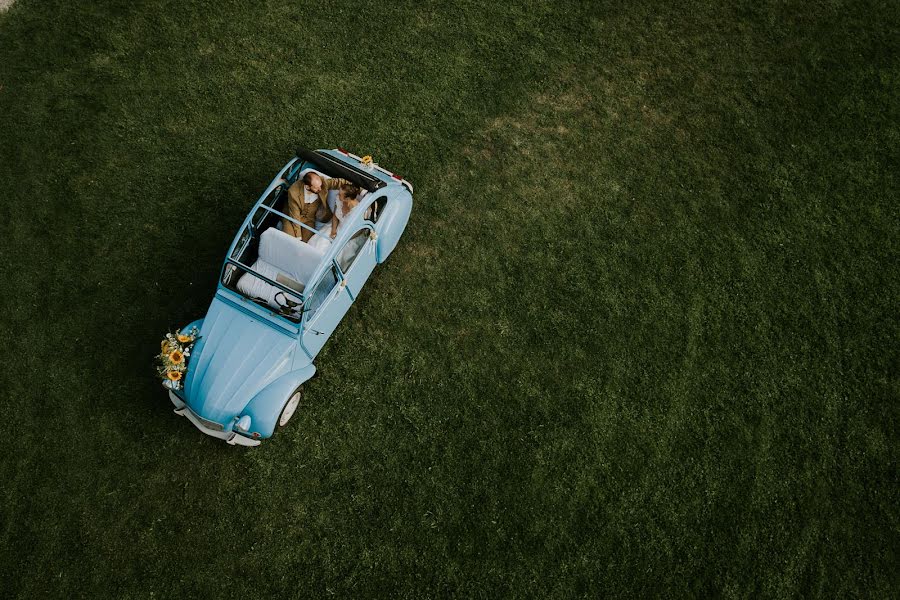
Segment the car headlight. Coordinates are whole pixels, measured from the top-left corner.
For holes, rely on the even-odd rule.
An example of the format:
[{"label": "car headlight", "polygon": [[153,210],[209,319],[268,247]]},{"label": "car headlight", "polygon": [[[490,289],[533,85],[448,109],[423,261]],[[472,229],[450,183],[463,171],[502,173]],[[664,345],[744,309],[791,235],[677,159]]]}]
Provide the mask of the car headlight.
[{"label": "car headlight", "polygon": [[251,424],[251,417],[247,415],[242,415],[237,421],[234,426],[235,429],[241,432],[245,433],[249,432]]}]

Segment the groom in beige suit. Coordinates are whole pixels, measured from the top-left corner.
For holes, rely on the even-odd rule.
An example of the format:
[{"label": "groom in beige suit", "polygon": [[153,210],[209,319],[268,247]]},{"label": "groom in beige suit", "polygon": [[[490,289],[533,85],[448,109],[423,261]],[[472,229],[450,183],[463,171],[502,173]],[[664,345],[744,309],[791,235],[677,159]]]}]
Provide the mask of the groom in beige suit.
[{"label": "groom in beige suit", "polygon": [[[334,177],[325,182],[320,175],[309,171],[302,179],[295,182],[288,190],[288,202],[286,214],[314,230],[316,221],[316,216],[320,207],[324,209],[323,221],[331,220],[332,212],[328,205],[327,196],[330,190],[337,189],[348,181]],[[285,232],[295,237],[300,237],[306,243],[313,235],[312,231],[300,227],[287,219],[282,219],[283,227]]]}]

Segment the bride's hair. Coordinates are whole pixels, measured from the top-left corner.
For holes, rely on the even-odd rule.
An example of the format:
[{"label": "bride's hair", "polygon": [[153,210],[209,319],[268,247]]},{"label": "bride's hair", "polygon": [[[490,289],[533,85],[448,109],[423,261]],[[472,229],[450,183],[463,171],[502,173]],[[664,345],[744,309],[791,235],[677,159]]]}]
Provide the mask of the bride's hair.
[{"label": "bride's hair", "polygon": [[356,200],[361,189],[357,186],[349,183],[341,184],[341,191],[343,191],[346,198],[352,200]]}]

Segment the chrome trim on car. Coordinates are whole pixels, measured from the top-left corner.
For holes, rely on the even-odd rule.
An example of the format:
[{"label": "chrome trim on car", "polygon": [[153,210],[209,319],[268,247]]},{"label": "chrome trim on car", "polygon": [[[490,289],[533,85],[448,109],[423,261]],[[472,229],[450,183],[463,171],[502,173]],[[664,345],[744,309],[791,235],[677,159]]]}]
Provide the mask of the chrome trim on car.
[{"label": "chrome trim on car", "polygon": [[189,406],[185,407],[191,412],[193,416],[197,418],[206,428],[211,429],[215,431],[224,431],[224,425],[220,423],[206,419],[191,410]]},{"label": "chrome trim on car", "polygon": [[[255,446],[260,445],[260,440],[248,438],[233,431],[224,431],[224,426],[202,418],[197,415],[170,389],[169,394],[170,399],[176,407],[174,412],[179,415],[185,417],[201,431],[206,434],[225,441],[230,445]],[[214,424],[223,429],[216,430],[205,425],[205,423]]]}]

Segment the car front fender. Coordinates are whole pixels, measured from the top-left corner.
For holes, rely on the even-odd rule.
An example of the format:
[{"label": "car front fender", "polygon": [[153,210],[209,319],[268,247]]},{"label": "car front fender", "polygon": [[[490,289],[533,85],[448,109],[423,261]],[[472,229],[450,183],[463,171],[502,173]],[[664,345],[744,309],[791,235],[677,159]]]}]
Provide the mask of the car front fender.
[{"label": "car front fender", "polygon": [[181,332],[189,332],[192,327],[196,326],[199,332],[202,328],[204,319],[202,318],[189,323],[181,329]]},{"label": "car front fender", "polygon": [[204,318],[202,318],[191,322],[186,325],[178,330],[181,334],[188,334],[194,326],[198,331],[198,336],[200,330],[201,332]]},{"label": "car front fender", "polygon": [[[193,327],[197,326],[198,332],[202,329],[204,319],[202,318],[189,323],[177,331],[185,334],[189,333]],[[200,336],[194,345],[191,350],[191,354],[198,354],[203,345],[202,336]],[[185,386],[181,387],[182,388],[174,393],[183,401],[185,399],[186,381],[185,382]],[[193,375],[192,370],[188,369],[188,376]],[[187,365],[191,365],[189,361]]]},{"label": "car front fender", "polygon": [[251,420],[250,431],[259,433],[261,438],[268,438],[272,436],[282,409],[292,393],[302,384],[313,376],[316,370],[314,364],[309,364],[301,368],[287,373],[271,383],[253,397],[241,414],[250,416]]}]

